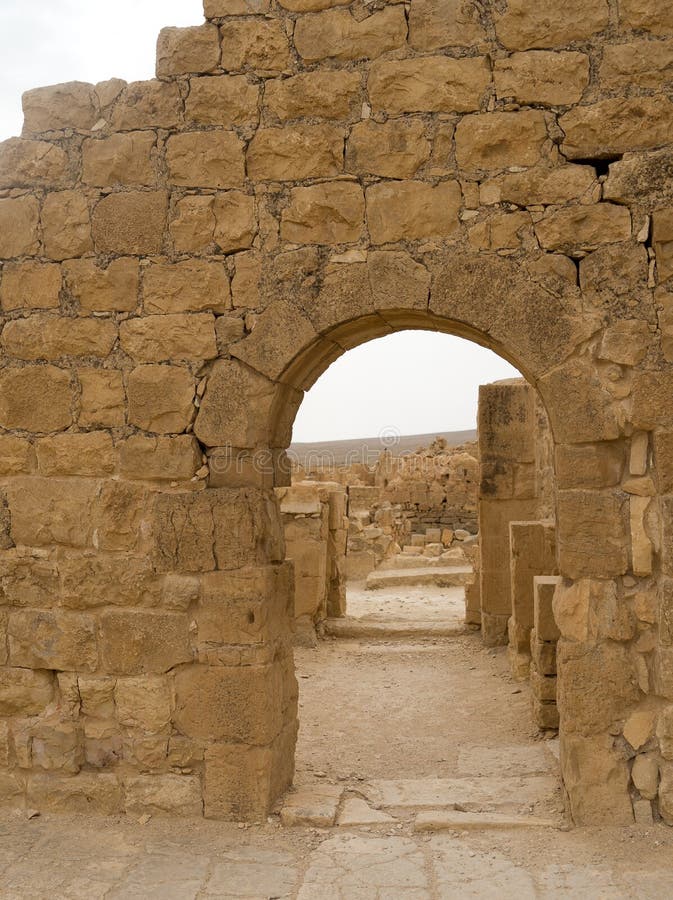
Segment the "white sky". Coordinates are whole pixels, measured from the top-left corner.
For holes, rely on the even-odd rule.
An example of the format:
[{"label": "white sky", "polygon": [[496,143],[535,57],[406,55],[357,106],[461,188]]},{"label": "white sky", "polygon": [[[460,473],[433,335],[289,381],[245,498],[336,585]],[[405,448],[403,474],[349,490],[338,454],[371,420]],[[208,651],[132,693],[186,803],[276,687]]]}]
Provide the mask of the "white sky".
[{"label": "white sky", "polygon": [[[377,436],[383,429],[395,429],[403,435],[475,427],[478,384],[519,375],[512,367],[491,352],[463,340],[429,332],[408,331],[372,341],[342,356],[320,379],[306,397],[295,422],[294,440],[313,441]],[[116,76],[130,81],[154,77],[156,35],[163,26],[199,24],[203,21],[202,0],[117,0],[104,6],[97,0],[0,0],[0,140],[20,133],[22,124],[21,93],[29,88],[73,80],[99,82]]]}]

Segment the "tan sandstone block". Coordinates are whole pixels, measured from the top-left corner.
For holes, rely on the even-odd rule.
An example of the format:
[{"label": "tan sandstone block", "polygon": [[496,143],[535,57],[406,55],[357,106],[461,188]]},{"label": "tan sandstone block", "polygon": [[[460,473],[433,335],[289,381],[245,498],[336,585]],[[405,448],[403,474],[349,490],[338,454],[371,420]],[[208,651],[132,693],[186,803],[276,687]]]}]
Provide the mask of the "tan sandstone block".
[{"label": "tan sandstone block", "polygon": [[170,182],[177,185],[195,187],[224,188],[239,187],[245,179],[245,165],[243,144],[236,134],[223,131],[185,133],[171,137],[167,143],[167,163]]},{"label": "tan sandstone block", "polygon": [[572,105],[579,102],[589,82],[590,68],[590,60],[586,54],[574,52],[531,51],[512,54],[509,58],[495,61],[494,76],[497,98],[512,98],[523,105],[540,104],[551,106],[561,106]]},{"label": "tan sandstone block", "polygon": [[525,237],[531,235],[531,218],[528,212],[516,212],[497,215],[481,222],[469,229],[468,235],[470,243],[475,249],[486,250],[515,249],[521,246]]},{"label": "tan sandstone block", "polygon": [[286,9],[296,12],[315,12],[320,11],[337,6],[348,5],[349,0],[279,0],[279,4]]},{"label": "tan sandstone block", "polygon": [[315,116],[318,111],[321,118],[334,119],[346,119],[360,112],[361,75],[357,72],[331,70],[327,72],[319,71],[304,73],[285,79],[275,79],[266,83],[264,95],[264,105],[268,112],[282,121]]},{"label": "tan sandstone block", "polygon": [[120,445],[120,470],[123,477],[144,480],[158,480],[183,481],[191,479],[202,464],[202,452],[197,442],[191,435],[179,435],[175,437],[147,437],[134,434]]},{"label": "tan sandstone block", "polygon": [[413,0],[409,14],[409,43],[415,49],[424,51],[457,46],[470,48],[486,39],[486,33],[481,21],[478,3],[473,0]]},{"label": "tan sandstone block", "polygon": [[204,313],[194,314],[171,314],[130,319],[120,324],[120,342],[123,350],[136,360],[143,362],[161,362],[167,360],[181,360],[208,359],[214,358],[217,354],[214,325],[215,319],[212,314]]},{"label": "tan sandstone block", "polygon": [[195,381],[188,369],[176,366],[154,365],[137,366],[128,376],[127,390],[129,407],[128,414],[129,423],[148,431],[163,433],[176,433],[184,431],[191,420],[194,410]]},{"label": "tan sandstone block", "polygon": [[31,195],[15,198],[0,198],[0,259],[8,259],[21,256],[29,256],[37,254],[40,247],[39,236],[39,205],[37,199]]},{"label": "tan sandstone block", "polygon": [[200,779],[198,775],[175,774],[153,774],[127,778],[125,784],[125,809],[128,814],[134,816],[146,815],[157,816],[163,815],[199,818],[203,816],[203,805]]},{"label": "tan sandstone block", "polygon": [[273,755],[271,749],[266,747],[254,747],[233,743],[231,744],[210,744],[205,752],[204,813],[207,818],[221,818],[234,821],[262,820],[268,815],[271,796],[270,782],[273,765]]},{"label": "tan sandstone block", "polygon": [[79,772],[84,761],[83,732],[80,724],[70,721],[50,717],[36,722],[30,729],[31,747],[31,759],[33,767],[70,773],[75,774]]},{"label": "tan sandstone block", "polygon": [[343,154],[344,134],[342,129],[329,125],[295,125],[284,127],[259,129],[248,146],[246,161],[248,177],[256,181],[301,181],[306,179],[339,175],[343,170]]},{"label": "tan sandstone block", "polygon": [[293,65],[288,38],[280,20],[266,20],[255,18],[237,20],[230,20],[221,25],[222,54],[221,65],[224,70],[229,72],[234,71],[251,70],[257,73],[279,73],[287,70]]},{"label": "tan sandstone block", "polygon": [[180,124],[182,116],[182,101],[178,84],[174,82],[164,82],[156,80],[146,80],[128,84],[115,104],[111,116],[111,126],[116,131],[132,131],[137,129],[158,128],[172,129]]},{"label": "tan sandstone block", "polygon": [[94,477],[113,472],[116,466],[116,456],[113,448],[111,435],[107,432],[90,432],[79,434],[60,434],[40,439],[36,445],[38,468],[40,474],[46,476],[77,475]]},{"label": "tan sandstone block", "polygon": [[547,130],[543,111],[534,110],[516,112],[466,116],[456,126],[456,155],[459,166],[468,171],[484,169],[501,169],[513,166],[532,166],[538,163],[542,156],[543,146],[547,140]]},{"label": "tan sandstone block", "polygon": [[166,191],[154,192],[127,192],[110,194],[98,203],[93,213],[93,233],[96,249],[101,252],[106,253],[137,255],[155,255],[161,251],[166,223],[168,200]]},{"label": "tan sandstone block", "polygon": [[86,356],[103,358],[109,355],[117,338],[117,327],[112,321],[92,318],[68,318],[54,317],[46,313],[36,313],[25,318],[8,322],[2,333],[2,344],[7,353],[18,358],[27,360],[54,359],[66,356]]},{"label": "tan sandstone block", "polygon": [[91,224],[88,201],[82,193],[75,191],[64,191],[47,194],[42,207],[41,222],[46,256],[59,260],[80,256],[92,250]]},{"label": "tan sandstone block", "polygon": [[332,244],[356,242],[361,237],[364,224],[365,203],[362,188],[358,185],[346,182],[328,182],[308,187],[300,187],[292,190],[289,206],[283,211],[281,219],[281,238],[296,243],[319,243]]},{"label": "tan sandstone block", "polygon": [[7,716],[17,715],[26,716],[40,714],[51,701],[54,693],[54,680],[51,672],[40,670],[35,671],[30,668],[22,668],[0,667],[0,714]]},{"label": "tan sandstone block", "polygon": [[204,0],[204,13],[206,18],[225,17],[235,15],[246,15],[267,13],[270,8],[270,0]]},{"label": "tan sandstone block", "polygon": [[373,59],[388,51],[404,46],[407,35],[407,25],[403,7],[399,5],[391,5],[359,21],[347,10],[334,9],[299,18],[295,26],[294,41],[296,49],[305,62],[316,62],[323,59],[352,60],[362,58]]},{"label": "tan sandstone block", "polygon": [[[146,557],[136,558],[124,553],[112,555],[99,553],[96,549],[83,552],[62,553],[58,563],[62,589],[60,602],[63,606],[73,609],[87,610],[109,605],[124,606],[156,605],[160,602],[161,586]],[[104,712],[98,711],[96,715],[104,718]]]},{"label": "tan sandstone block", "polygon": [[194,252],[205,251],[214,244],[225,254],[251,247],[257,231],[257,222],[255,210],[255,198],[238,191],[230,191],[209,196],[187,196],[177,203],[177,216],[169,226],[177,252]]},{"label": "tan sandstone block", "polygon": [[275,391],[273,383],[236,360],[217,360],[210,374],[193,430],[199,441],[209,446],[256,447],[268,442],[267,424]]},{"label": "tan sandstone block", "polygon": [[483,57],[456,59],[441,56],[427,58],[376,62],[371,67],[368,80],[368,92],[373,108],[397,116],[410,112],[469,112],[478,110],[485,92],[491,80],[491,74],[487,59]]},{"label": "tan sandstone block", "polygon": [[541,246],[548,250],[570,251],[575,250],[591,250],[602,244],[624,241],[631,237],[631,215],[626,207],[605,203],[592,205],[582,205],[553,210],[536,224],[535,231]]},{"label": "tan sandstone block", "polygon": [[673,8],[661,0],[620,0],[619,6],[620,24],[627,27],[646,30],[654,34],[669,35],[673,30]]},{"label": "tan sandstone block", "polygon": [[509,172],[480,184],[480,199],[483,204],[491,204],[508,202],[523,206],[564,204],[577,199],[591,199],[598,182],[595,170],[591,166],[573,165],[566,165],[555,168],[544,166],[536,166],[523,172]]},{"label": "tan sandstone block", "polygon": [[636,366],[644,359],[652,339],[650,327],[646,321],[627,319],[609,326],[605,331],[600,345],[599,354],[599,359],[606,359],[621,365]]},{"label": "tan sandstone block", "polygon": [[169,726],[171,715],[171,691],[168,678],[161,676],[144,676],[117,678],[114,692],[117,714],[120,724],[130,727],[142,729],[146,732],[157,732]]},{"label": "tan sandstone block", "polygon": [[573,41],[586,39],[607,27],[609,20],[609,10],[607,0],[597,0],[589,5],[581,0],[570,0],[561,7],[552,0],[540,0],[531,6],[529,0],[508,0],[507,9],[501,14],[496,16],[496,34],[501,43],[508,49],[519,50],[563,46]]},{"label": "tan sandstone block", "polygon": [[368,120],[354,126],[348,140],[346,154],[346,170],[358,174],[374,174],[392,178],[411,178],[430,157],[431,146],[425,135],[425,125],[421,120],[391,121],[381,124]]},{"label": "tan sandstone block", "polygon": [[654,95],[641,97],[608,99],[586,106],[577,107],[561,117],[558,123],[566,136],[561,148],[565,156],[572,159],[602,158],[640,150],[651,149],[667,143],[673,124],[673,102],[665,95]]},{"label": "tan sandstone block", "polygon": [[235,264],[235,272],[232,282],[232,296],[234,308],[257,308],[260,304],[260,292],[259,288],[262,272],[262,261],[260,255],[254,251],[237,254],[234,258]]},{"label": "tan sandstone block", "polygon": [[32,141],[19,138],[11,138],[0,143],[0,188],[33,187],[63,187],[68,175],[68,157],[65,151],[55,144],[41,141]]},{"label": "tan sandstone block", "polygon": [[72,407],[74,396],[69,372],[50,365],[38,365],[19,368],[6,367],[0,371],[0,425],[8,429],[17,429],[38,432],[48,432],[61,430],[68,427],[73,421]]},{"label": "tan sandstone block", "polygon": [[34,477],[15,478],[7,489],[12,517],[12,535],[16,544],[30,546],[43,546],[53,544],[81,547],[90,543],[93,528],[92,521],[92,512],[99,484],[91,480],[46,478]]},{"label": "tan sandstone block", "polygon": [[94,812],[103,815],[111,815],[119,812],[121,808],[121,789],[116,775],[101,773],[81,772],[74,776],[65,776],[53,774],[46,775],[30,775],[28,781],[27,795],[32,806],[45,811],[90,813]]},{"label": "tan sandstone block", "polygon": [[32,471],[34,460],[33,445],[27,440],[7,434],[0,434],[0,475],[7,475],[22,474]]},{"label": "tan sandstone block", "polygon": [[625,503],[614,493],[607,491],[564,490],[558,492],[557,504],[558,528],[557,534],[560,570],[566,577],[579,578],[587,576],[604,577],[625,574],[628,567],[628,547]]},{"label": "tan sandstone block", "polygon": [[215,312],[223,312],[232,307],[228,274],[222,262],[191,260],[176,263],[160,260],[151,263],[143,269],[143,309],[146,314],[174,313],[211,310]]},{"label": "tan sandstone block", "polygon": [[561,754],[561,761],[564,784],[567,790],[572,818],[576,824],[603,824],[608,826],[633,825],[633,809],[629,792],[629,770],[623,755],[614,749],[614,739],[608,734],[587,738],[577,735],[566,734]]},{"label": "tan sandstone block", "polygon": [[79,301],[80,308],[88,312],[129,312],[135,310],[138,300],[139,264],[137,259],[113,259],[106,268],[99,267],[94,259],[68,260],[63,266],[67,287],[74,298]]},{"label": "tan sandstone block", "polygon": [[134,185],[151,186],[157,183],[157,174],[154,162],[154,151],[156,144],[156,134],[147,130],[129,133],[115,134],[103,139],[90,139],[85,141],[82,149],[83,159],[82,179],[85,183],[102,187],[117,185]]},{"label": "tan sandstone block", "polygon": [[367,189],[367,218],[372,242],[376,244],[433,237],[447,237],[455,233],[459,224],[458,214],[461,202],[460,185],[454,181],[441,183],[434,187],[424,182],[379,183]]},{"label": "tan sandstone block", "polygon": [[101,426],[116,427],[125,425],[125,396],[121,372],[115,370],[97,369],[79,369],[77,373],[81,387],[80,408],[78,424],[83,427]]},{"label": "tan sandstone block", "polygon": [[658,281],[662,282],[673,276],[673,207],[656,210],[652,215],[652,239],[656,256]]},{"label": "tan sandstone block", "polygon": [[255,124],[259,121],[259,86],[249,82],[245,76],[208,76],[190,79],[190,87],[189,94],[185,102],[186,122],[201,125],[214,125],[226,127]]},{"label": "tan sandstone block", "polygon": [[189,623],[186,616],[179,613],[124,610],[106,610],[100,616],[100,645],[104,670],[112,674],[123,675],[162,674],[183,663],[190,662],[192,657],[189,645]]},{"label": "tan sandstone block", "polygon": [[180,28],[174,27],[162,28],[157,43],[157,57],[156,70],[159,77],[212,71],[219,65],[220,57],[219,33],[216,26],[209,24]]},{"label": "tan sandstone block", "polygon": [[608,44],[604,47],[602,63],[599,72],[600,81],[603,87],[610,89],[627,88],[634,84],[656,90],[663,84],[673,80],[673,39],[664,41],[639,40],[624,44]]},{"label": "tan sandstone block", "polygon": [[0,304],[3,310],[9,311],[17,309],[45,309],[58,308],[61,285],[61,268],[56,264],[29,261],[21,263],[6,263],[1,269],[2,279],[0,283]]},{"label": "tan sandstone block", "polygon": [[24,119],[24,133],[37,133],[69,129],[82,130],[90,130],[98,119],[98,104],[93,85],[76,81],[57,85],[37,88],[23,93],[22,100]]},{"label": "tan sandstone block", "polygon": [[635,427],[648,431],[659,427],[670,428],[673,424],[673,414],[670,409],[668,402],[673,386],[673,372],[663,371],[638,373],[634,378],[632,392],[633,403],[632,420]]},{"label": "tan sandstone block", "polygon": [[20,610],[11,612],[8,627],[10,660],[13,665],[36,669],[54,669],[68,671],[94,671],[98,665],[95,622],[92,616],[73,612],[45,610]]}]

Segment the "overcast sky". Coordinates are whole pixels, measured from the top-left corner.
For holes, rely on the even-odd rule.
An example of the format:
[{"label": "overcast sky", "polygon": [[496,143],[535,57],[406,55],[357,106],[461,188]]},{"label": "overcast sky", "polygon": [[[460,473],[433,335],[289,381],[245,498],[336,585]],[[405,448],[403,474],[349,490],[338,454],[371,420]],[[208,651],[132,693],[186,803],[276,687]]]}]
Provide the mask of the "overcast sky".
[{"label": "overcast sky", "polygon": [[[487,350],[457,338],[425,332],[403,332],[368,343],[344,355],[324,374],[305,398],[295,424],[293,439],[303,441],[376,436],[383,430],[392,429],[404,435],[474,427],[478,384],[518,375],[511,366]],[[103,6],[95,0],[0,0],[0,140],[21,133],[21,93],[29,88],[72,80],[94,82],[118,76],[129,81],[153,77],[156,38],[162,26],[198,24],[203,21],[202,0],[119,0]]]}]

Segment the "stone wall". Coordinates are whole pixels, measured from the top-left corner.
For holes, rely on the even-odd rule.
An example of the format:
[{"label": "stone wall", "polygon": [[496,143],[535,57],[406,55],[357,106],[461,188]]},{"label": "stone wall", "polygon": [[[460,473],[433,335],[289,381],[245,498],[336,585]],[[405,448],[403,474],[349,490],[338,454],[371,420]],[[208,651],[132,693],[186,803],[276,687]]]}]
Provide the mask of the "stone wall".
[{"label": "stone wall", "polygon": [[[554,597],[562,771],[574,821],[628,823],[645,811],[673,822],[673,540],[673,104],[668,89],[673,21],[669,0],[509,0],[493,5],[423,0],[383,5],[333,0],[206,0],[207,24],[161,32],[155,81],[63,85],[27,93],[23,136],[0,145],[0,445],[2,508],[0,684],[0,791],[3,802],[115,812],[122,809],[261,819],[292,778],[297,719],[291,644],[292,585],[274,487],[288,483],[284,454],[301,396],[334,359],[357,344],[405,328],[429,328],[473,339],[510,359],[541,394],[554,436],[559,587]],[[484,529],[482,570],[490,565]]]}]

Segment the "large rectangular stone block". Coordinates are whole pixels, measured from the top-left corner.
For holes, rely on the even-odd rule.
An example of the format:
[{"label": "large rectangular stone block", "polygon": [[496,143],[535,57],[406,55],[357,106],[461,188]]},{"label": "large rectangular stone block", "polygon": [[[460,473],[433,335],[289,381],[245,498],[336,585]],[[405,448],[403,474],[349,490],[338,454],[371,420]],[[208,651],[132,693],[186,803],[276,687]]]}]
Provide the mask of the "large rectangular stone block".
[{"label": "large rectangular stone block", "polygon": [[168,612],[154,612],[138,610],[106,610],[100,617],[100,643],[102,667],[107,673],[120,675],[161,674],[183,663],[190,662],[193,656],[189,643],[189,620],[184,614]]},{"label": "large rectangular stone block", "polygon": [[509,526],[510,548],[510,569],[512,608],[512,618],[517,630],[518,640],[517,651],[527,652],[530,632],[534,621],[534,578],[539,575],[554,574],[556,567],[556,552],[555,527],[553,521],[510,521]]}]

